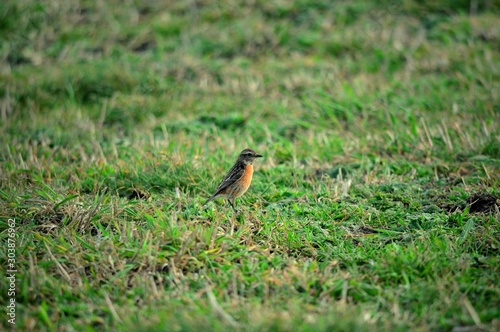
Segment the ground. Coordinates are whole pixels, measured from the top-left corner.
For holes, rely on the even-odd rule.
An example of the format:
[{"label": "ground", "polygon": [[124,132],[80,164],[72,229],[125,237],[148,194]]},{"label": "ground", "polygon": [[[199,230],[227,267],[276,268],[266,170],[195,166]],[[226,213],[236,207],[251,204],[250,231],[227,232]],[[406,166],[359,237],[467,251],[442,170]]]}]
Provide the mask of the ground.
[{"label": "ground", "polygon": [[[0,197],[1,279],[15,282],[0,283],[3,328],[31,330],[247,331],[404,331],[479,331],[500,329],[500,128],[500,3],[496,1],[285,1],[61,1],[5,0],[0,5]],[[201,208],[241,152],[247,146],[265,156],[256,160],[253,182],[247,194],[235,201],[242,214],[236,216],[222,199]]]}]

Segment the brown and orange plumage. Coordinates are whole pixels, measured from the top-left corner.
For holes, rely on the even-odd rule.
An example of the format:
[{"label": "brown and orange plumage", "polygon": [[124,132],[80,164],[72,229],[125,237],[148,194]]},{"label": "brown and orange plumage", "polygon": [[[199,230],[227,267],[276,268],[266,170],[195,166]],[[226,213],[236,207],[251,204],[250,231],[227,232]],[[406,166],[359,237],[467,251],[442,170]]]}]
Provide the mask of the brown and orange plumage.
[{"label": "brown and orange plumage", "polygon": [[253,161],[258,158],[263,156],[250,149],[244,149],[240,154],[234,166],[230,170],[222,182],[220,183],[215,192],[203,205],[204,206],[215,198],[226,198],[235,212],[237,211],[234,205],[234,200],[245,193],[249,187],[253,176]]}]

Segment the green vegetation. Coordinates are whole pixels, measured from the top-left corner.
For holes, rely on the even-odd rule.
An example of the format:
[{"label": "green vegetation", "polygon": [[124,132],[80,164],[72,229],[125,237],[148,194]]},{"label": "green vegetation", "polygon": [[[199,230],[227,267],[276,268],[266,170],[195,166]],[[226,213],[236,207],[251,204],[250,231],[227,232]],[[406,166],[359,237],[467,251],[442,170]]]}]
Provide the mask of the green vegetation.
[{"label": "green vegetation", "polygon": [[[20,330],[88,331],[93,330],[166,331],[223,330],[252,331],[363,331],[500,329],[500,3],[496,1],[278,1],[118,1],[8,0],[0,2],[0,239],[1,281],[7,278],[9,219],[16,221],[16,327]],[[252,187],[237,203],[242,212],[236,217],[227,203],[219,200],[202,211],[201,204],[213,191],[241,150],[249,146],[265,157],[256,161]],[[7,314],[9,282],[0,282],[3,329],[11,327]]]}]

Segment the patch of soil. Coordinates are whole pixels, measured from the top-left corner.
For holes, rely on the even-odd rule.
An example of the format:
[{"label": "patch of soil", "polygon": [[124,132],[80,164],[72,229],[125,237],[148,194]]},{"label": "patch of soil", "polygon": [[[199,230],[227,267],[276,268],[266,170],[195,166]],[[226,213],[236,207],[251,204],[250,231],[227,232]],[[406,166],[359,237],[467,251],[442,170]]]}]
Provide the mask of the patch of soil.
[{"label": "patch of soil", "polygon": [[133,199],[140,200],[148,200],[150,196],[148,192],[138,189],[134,188],[132,188],[127,191],[131,193],[126,197],[130,200],[135,200]]},{"label": "patch of soil", "polygon": [[469,207],[469,212],[474,213],[488,213],[498,211],[500,210],[500,201],[498,197],[489,193],[477,193],[472,195],[467,198],[467,204]]},{"label": "patch of soil", "polygon": [[364,234],[371,234],[380,233],[377,230],[371,229],[372,228],[361,226],[358,230],[359,233]]}]

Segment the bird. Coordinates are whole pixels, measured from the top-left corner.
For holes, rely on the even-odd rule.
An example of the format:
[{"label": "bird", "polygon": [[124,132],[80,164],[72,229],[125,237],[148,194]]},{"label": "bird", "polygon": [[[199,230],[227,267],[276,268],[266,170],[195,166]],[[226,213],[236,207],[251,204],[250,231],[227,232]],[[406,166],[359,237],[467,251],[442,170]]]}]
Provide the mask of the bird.
[{"label": "bird", "polygon": [[227,199],[235,214],[239,212],[235,207],[235,199],[239,197],[245,193],[249,187],[252,179],[253,171],[253,163],[255,159],[263,156],[251,149],[247,148],[242,150],[236,162],[227,174],[222,182],[218,186],[215,192],[203,205],[204,208],[210,201],[219,198],[223,198]]}]

